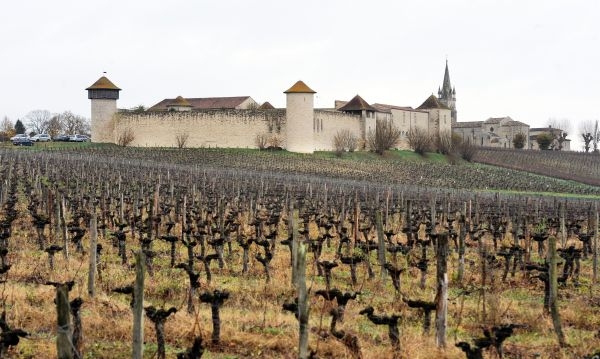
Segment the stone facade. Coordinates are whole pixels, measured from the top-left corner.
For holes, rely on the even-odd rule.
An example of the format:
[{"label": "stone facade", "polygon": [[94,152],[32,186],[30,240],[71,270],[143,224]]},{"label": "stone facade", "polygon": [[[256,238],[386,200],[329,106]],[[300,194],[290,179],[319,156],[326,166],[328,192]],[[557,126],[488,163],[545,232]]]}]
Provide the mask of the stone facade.
[{"label": "stone facade", "polygon": [[513,141],[516,135],[520,133],[525,136],[525,146],[522,148],[529,148],[529,125],[506,116],[507,117],[491,118],[484,121],[462,122],[458,122],[452,126],[453,133],[459,136],[464,140],[468,140],[478,146],[505,148],[514,148]]}]

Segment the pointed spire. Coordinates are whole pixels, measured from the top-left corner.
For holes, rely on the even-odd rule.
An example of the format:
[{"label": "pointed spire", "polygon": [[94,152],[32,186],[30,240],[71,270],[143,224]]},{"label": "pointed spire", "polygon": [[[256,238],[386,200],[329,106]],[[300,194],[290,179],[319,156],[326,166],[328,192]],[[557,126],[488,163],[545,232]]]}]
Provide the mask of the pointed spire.
[{"label": "pointed spire", "polygon": [[442,92],[444,95],[448,95],[452,93],[452,89],[451,85],[450,80],[448,65],[448,61],[446,58],[446,63],[444,77],[443,83]]}]

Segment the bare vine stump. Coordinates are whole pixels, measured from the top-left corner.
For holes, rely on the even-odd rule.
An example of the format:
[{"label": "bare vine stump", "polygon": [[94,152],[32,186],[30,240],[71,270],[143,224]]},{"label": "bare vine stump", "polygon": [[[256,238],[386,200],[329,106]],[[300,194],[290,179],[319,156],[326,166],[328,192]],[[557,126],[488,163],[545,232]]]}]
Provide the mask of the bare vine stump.
[{"label": "bare vine stump", "polygon": [[388,325],[388,335],[390,339],[391,343],[395,350],[400,350],[400,334],[398,326],[398,321],[400,316],[395,314],[391,315],[374,315],[374,308],[369,306],[358,313],[364,315],[366,314],[368,319],[373,323],[377,325]]},{"label": "bare vine stump", "polygon": [[212,320],[213,328],[212,337],[212,341],[214,344],[218,344],[220,340],[220,329],[221,323],[219,313],[219,309],[226,299],[228,299],[230,294],[226,291],[214,290],[213,293],[205,292],[200,295],[200,301],[211,305]]},{"label": "bare vine stump", "polygon": [[70,302],[70,309],[73,321],[73,332],[72,336],[73,344],[73,358],[82,358],[83,334],[82,323],[81,318],[81,314],[80,310],[83,303],[83,300],[79,297]]},{"label": "bare vine stump", "polygon": [[204,349],[201,337],[195,337],[191,348],[190,348],[183,353],[178,353],[177,355],[177,359],[200,359],[204,353]]},{"label": "bare vine stump", "polygon": [[156,355],[157,359],[166,359],[165,347],[164,324],[170,315],[177,312],[177,308],[172,307],[167,310],[161,309],[163,308],[157,309],[152,306],[145,308],[146,314],[150,320],[154,323],[157,340],[157,351]]},{"label": "bare vine stump", "polygon": [[144,343],[144,333],[143,312],[144,290],[146,254],[142,250],[135,252],[136,266],[136,278],[133,293],[133,318],[134,316],[133,324],[133,342],[132,359],[143,359]]},{"label": "bare vine stump", "polygon": [[67,284],[63,284],[57,283],[56,288],[57,327],[57,355],[59,359],[69,359],[73,358],[71,325],[70,318],[70,306],[68,296],[69,289]]},{"label": "bare vine stump", "polygon": [[446,233],[442,233],[437,236],[436,246],[437,266],[437,277],[436,310],[436,344],[440,347],[446,347],[446,337],[448,294],[447,256],[448,254],[448,237]]}]

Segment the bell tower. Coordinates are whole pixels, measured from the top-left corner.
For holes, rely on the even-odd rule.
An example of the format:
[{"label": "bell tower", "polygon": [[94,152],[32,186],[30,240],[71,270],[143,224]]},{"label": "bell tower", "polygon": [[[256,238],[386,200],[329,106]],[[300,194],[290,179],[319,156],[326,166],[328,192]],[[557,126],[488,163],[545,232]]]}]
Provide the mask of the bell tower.
[{"label": "bell tower", "polygon": [[119,98],[119,92],[121,89],[115,86],[107,77],[103,76],[86,89],[88,92],[88,97],[91,101],[91,141],[102,143],[114,143],[114,126],[113,117],[117,111],[116,103]]},{"label": "bell tower", "polygon": [[446,64],[443,83],[442,88],[438,90],[438,99],[441,103],[450,108],[451,112],[451,123],[454,124],[457,122],[456,99],[456,93],[455,89],[451,86],[449,73],[448,66],[448,62],[446,59]]}]

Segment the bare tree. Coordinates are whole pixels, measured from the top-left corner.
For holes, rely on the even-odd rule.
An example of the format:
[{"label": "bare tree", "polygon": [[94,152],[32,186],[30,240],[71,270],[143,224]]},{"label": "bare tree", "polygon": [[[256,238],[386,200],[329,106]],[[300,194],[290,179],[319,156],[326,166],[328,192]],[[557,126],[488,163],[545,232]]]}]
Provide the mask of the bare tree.
[{"label": "bare tree", "polygon": [[184,148],[186,145],[189,138],[189,133],[187,132],[183,132],[176,135],[176,139],[177,147],[180,149]]},{"label": "bare tree", "polygon": [[68,111],[64,111],[60,116],[62,127],[65,134],[90,133],[90,123],[88,119],[82,116],[76,115]]},{"label": "bare tree", "polygon": [[3,119],[0,123],[0,141],[5,141],[7,140],[15,134],[14,127],[14,123],[6,116],[5,115]]},{"label": "bare tree", "polygon": [[410,147],[417,153],[422,155],[427,152],[431,151],[433,143],[431,136],[427,132],[426,130],[416,127],[409,131],[408,136],[408,142]]},{"label": "bare tree", "polygon": [[275,134],[274,134],[269,138],[268,142],[269,148],[277,150],[277,149],[281,149],[283,145],[283,139],[279,136]]},{"label": "bare tree", "polygon": [[28,128],[37,134],[44,133],[48,133],[48,126],[49,122],[52,117],[52,115],[49,111],[45,110],[35,110],[30,112],[24,117],[27,121],[26,124]]},{"label": "bare tree", "polygon": [[58,135],[62,132],[62,127],[61,116],[57,114],[52,116],[50,120],[48,122],[47,129],[47,133],[52,137],[54,137]]},{"label": "bare tree", "polygon": [[450,131],[442,131],[444,132],[438,134],[436,137],[436,147],[438,152],[445,155],[452,153],[453,149],[452,136]]},{"label": "bare tree", "polygon": [[369,131],[367,138],[368,143],[371,150],[381,155],[387,150],[391,148],[396,146],[399,140],[401,135],[401,131],[396,127],[395,127],[391,121],[377,120],[376,125],[375,131]]},{"label": "bare tree", "polygon": [[346,151],[351,152],[355,151],[358,145],[358,139],[349,129],[338,130],[333,139],[333,145],[336,152],[339,153]]},{"label": "bare tree", "polygon": [[117,144],[120,146],[125,147],[129,145],[135,140],[135,136],[134,131],[130,128],[128,127],[123,130],[119,135],[117,139]]}]

